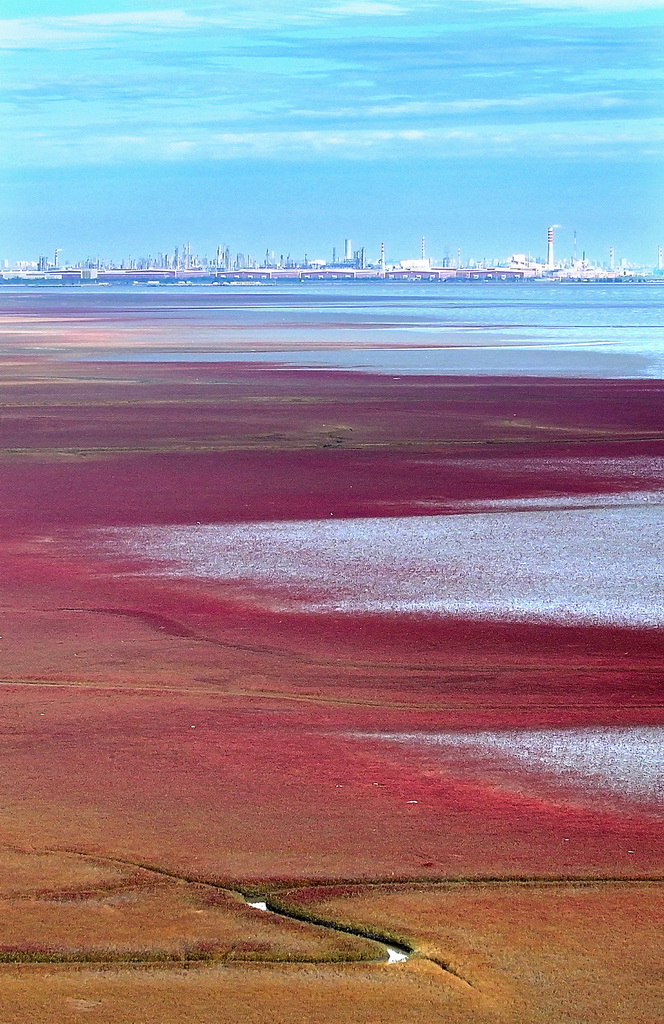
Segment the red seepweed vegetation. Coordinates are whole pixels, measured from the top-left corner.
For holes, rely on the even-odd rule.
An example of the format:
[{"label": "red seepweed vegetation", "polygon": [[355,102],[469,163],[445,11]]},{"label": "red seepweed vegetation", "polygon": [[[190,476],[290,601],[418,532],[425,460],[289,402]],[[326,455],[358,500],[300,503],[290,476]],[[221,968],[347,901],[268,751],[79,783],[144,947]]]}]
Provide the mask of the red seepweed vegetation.
[{"label": "red seepweed vegetation", "polygon": [[[380,734],[487,728],[661,724],[661,634],[655,630],[402,617],[287,614],[214,582],[155,578],[138,562],[111,560],[94,547],[94,530],[107,527],[451,513],[470,500],[647,490],[660,482],[662,383],[412,379],[200,365],[31,363],[11,369],[5,394],[0,521],[3,612],[3,771],[0,775],[0,827],[8,842],[114,858],[248,891],[310,882],[541,876],[631,878],[661,873],[661,822],[653,805],[514,767],[382,741]],[[99,1020],[218,1020],[222,990],[224,1020],[261,1020],[276,991],[283,1002],[278,1019],[381,1022],[394,1019],[395,1006],[405,1020],[511,1020],[508,1002],[474,1003],[475,994],[441,987],[431,964],[410,964],[398,983],[380,967],[362,965],[347,973],[283,975],[164,981],[88,976],[78,984],[59,975],[7,976],[8,1020],[55,1021],[75,1019],[77,999],[93,1003]],[[522,951],[527,925],[511,926],[503,908],[510,966],[491,948],[493,974],[516,971],[526,992],[533,972],[550,970]],[[180,942],[181,909],[145,900],[153,944],[161,927]],[[81,948],[103,950],[102,908],[89,917],[77,902]],[[427,909],[395,895],[406,934],[415,936]],[[479,933],[494,891],[472,903]],[[44,1017],[45,985],[57,992],[58,1012]],[[65,919],[49,904],[52,949]],[[526,924],[531,910],[520,889],[514,903]],[[565,946],[559,906],[551,934]],[[576,915],[577,940],[596,955]],[[600,897],[588,918],[613,912]],[[550,975],[554,988],[563,984],[559,960]],[[149,988],[151,1018],[140,1004]],[[462,919],[464,891],[453,912]]]}]

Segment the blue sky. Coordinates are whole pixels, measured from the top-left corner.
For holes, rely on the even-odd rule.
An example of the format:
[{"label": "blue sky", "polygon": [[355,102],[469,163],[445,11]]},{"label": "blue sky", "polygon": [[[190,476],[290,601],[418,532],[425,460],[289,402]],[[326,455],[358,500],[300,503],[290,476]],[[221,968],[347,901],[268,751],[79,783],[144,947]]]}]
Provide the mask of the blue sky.
[{"label": "blue sky", "polygon": [[0,46],[3,50],[0,257],[27,258],[60,245],[66,257],[154,253],[190,239],[195,250],[209,251],[221,243],[259,255],[267,249],[324,256],[347,235],[373,253],[383,238],[392,257],[416,254],[423,233],[434,256],[449,251],[490,258],[516,251],[542,252],[547,224],[560,223],[560,246],[570,250],[576,229],[580,248],[603,260],[610,245],[629,259],[652,261],[657,244],[664,244],[661,197],[664,126],[662,103],[664,6],[661,0],[279,0],[209,3],[148,0],[0,0]]}]

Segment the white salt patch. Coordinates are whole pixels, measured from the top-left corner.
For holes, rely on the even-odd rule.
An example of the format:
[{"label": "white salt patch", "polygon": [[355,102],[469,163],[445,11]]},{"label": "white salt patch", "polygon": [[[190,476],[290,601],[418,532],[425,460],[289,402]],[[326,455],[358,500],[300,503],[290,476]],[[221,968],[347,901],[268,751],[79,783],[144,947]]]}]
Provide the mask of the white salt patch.
[{"label": "white salt patch", "polygon": [[253,907],[260,910],[269,912],[269,909],[265,901],[248,901],[247,902],[249,906]]},{"label": "white salt patch", "polygon": [[100,531],[95,534],[109,552],[151,562],[153,575],[218,580],[252,592],[252,599],[286,611],[423,614],[520,621],[552,621],[642,626],[663,625],[664,503],[660,492],[637,492],[631,494],[478,502],[465,514],[392,518],[339,519],[221,525],[130,528]]},{"label": "white salt patch", "polygon": [[532,510],[543,511],[559,509],[576,510],[611,508],[632,508],[650,504],[657,505],[664,505],[664,492],[646,492],[638,491],[598,494],[581,494],[577,496],[568,496],[520,497],[500,499],[479,499],[463,501],[456,503],[463,512],[480,511],[523,511]]},{"label": "white salt patch", "polygon": [[372,738],[404,744],[441,748],[441,752],[464,751],[482,757],[493,758],[497,756],[518,764],[529,770],[550,773],[568,781],[574,781],[630,797],[664,802],[664,727],[590,727],[577,729],[511,730],[488,731],[422,733],[355,734],[358,738]]},{"label": "white salt patch", "polygon": [[632,478],[637,485],[645,480],[656,481],[657,485],[664,484],[664,458],[657,456],[602,457],[589,458],[580,456],[546,457],[515,456],[510,458],[492,456],[479,459],[465,457],[451,458],[447,455],[435,456],[429,455],[425,457],[414,457],[412,461],[416,464],[461,467],[473,469],[489,467],[493,472],[503,472],[513,479],[516,469],[520,475],[551,472],[589,477],[592,482],[601,477],[606,480]]}]

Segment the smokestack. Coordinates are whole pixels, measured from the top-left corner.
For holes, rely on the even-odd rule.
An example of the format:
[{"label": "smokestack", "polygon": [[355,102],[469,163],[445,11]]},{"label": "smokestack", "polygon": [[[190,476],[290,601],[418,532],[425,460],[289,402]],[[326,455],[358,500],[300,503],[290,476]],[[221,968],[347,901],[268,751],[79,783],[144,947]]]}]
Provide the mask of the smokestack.
[{"label": "smokestack", "polygon": [[352,261],[353,257],[352,240],[350,239],[345,239],[345,244],[344,242],[345,250],[344,248],[345,253],[344,257],[345,261]]},{"label": "smokestack", "polygon": [[421,239],[421,259],[424,261],[426,258],[426,240],[424,236]]},{"label": "smokestack", "polygon": [[547,237],[547,258],[546,269],[554,269],[555,265],[554,260],[554,242],[555,228],[553,226],[548,228]]},{"label": "smokestack", "polygon": [[662,246],[658,246],[658,269],[660,270],[664,269],[664,250]]},{"label": "smokestack", "polygon": [[615,270],[615,251],[612,245],[609,250],[609,268],[611,271]]},{"label": "smokestack", "polygon": [[[383,276],[385,273],[385,246],[384,242],[381,242],[380,249],[380,269]],[[661,254],[661,248],[660,250],[660,256]]]}]

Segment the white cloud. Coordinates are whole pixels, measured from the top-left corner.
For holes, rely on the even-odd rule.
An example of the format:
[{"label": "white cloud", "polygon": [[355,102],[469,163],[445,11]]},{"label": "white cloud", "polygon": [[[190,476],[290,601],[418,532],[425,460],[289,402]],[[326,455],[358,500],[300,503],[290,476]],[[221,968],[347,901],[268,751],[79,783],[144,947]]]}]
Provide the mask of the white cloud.
[{"label": "white cloud", "polygon": [[224,28],[260,30],[341,20],[359,16],[380,18],[384,16],[405,15],[413,11],[412,1],[407,7],[377,0],[352,0],[332,6],[325,3],[308,3],[303,0],[280,0],[280,4],[266,5],[259,0],[239,0],[221,9],[178,8],[129,12],[111,12],[80,15],[21,18],[0,20],[0,49],[42,49],[85,46],[107,38],[128,33],[139,34],[166,34]]},{"label": "white cloud", "polygon": [[475,2],[489,3],[493,6],[512,7],[518,7],[525,6],[543,8],[574,9],[584,9],[597,12],[631,11],[641,9],[662,9],[662,0],[475,0]]},{"label": "white cloud", "polygon": [[90,44],[109,35],[126,32],[153,33],[176,32],[198,28],[205,21],[181,9],[158,11],[128,12],[114,12],[66,17],[49,17],[0,20],[0,49],[46,49]]},{"label": "white cloud", "polygon": [[[6,19],[0,21],[0,49],[47,49],[78,48],[127,34],[159,35],[222,29],[246,29],[255,32],[292,26],[312,25],[364,18],[377,20],[412,17],[427,11],[433,24],[443,25],[454,22],[459,9],[458,0],[409,0],[402,2],[387,0],[345,0],[331,4],[326,0],[281,0],[278,4],[266,5],[260,0],[237,0],[231,5],[204,7],[186,5],[176,8]],[[499,10],[524,8],[583,9],[597,13],[661,8],[663,0],[466,0],[465,9],[488,7]]]},{"label": "white cloud", "polygon": [[194,15],[183,9],[170,9],[129,12],[109,12],[84,15],[78,15],[58,19],[54,18],[34,19],[36,21],[43,21],[60,22],[75,26],[89,26],[97,28],[112,27],[126,28],[130,29],[134,28],[150,30],[173,29],[185,28],[199,25],[206,19]]},{"label": "white cloud", "polygon": [[357,0],[354,2],[341,3],[333,6],[326,9],[327,12],[334,15],[347,16],[371,16],[375,17],[388,16],[402,16],[408,14],[410,8],[390,3],[376,2],[372,0]]},{"label": "white cloud", "polygon": [[598,153],[636,152],[662,148],[664,141],[664,121],[660,119],[627,120],[614,119],[602,121],[550,122],[513,125],[475,125],[457,129],[406,129],[294,130],[218,132],[188,126],[186,135],[173,129],[146,127],[129,135],[123,132],[90,133],[85,131],[61,133],[57,130],[26,133],[24,137],[7,140],[5,161],[11,160],[13,166],[38,162],[45,166],[65,166],[75,164],[152,162],[187,159],[221,160],[243,158],[268,159],[316,159],[322,156],[355,159],[399,158],[416,159],[426,156],[445,158],[472,155],[481,158],[505,154],[532,155],[551,154],[570,156],[588,153],[591,149]]},{"label": "white cloud", "polygon": [[569,109],[605,109],[625,106],[630,101],[607,92],[575,92],[517,97],[491,98],[480,98],[450,101],[416,100],[393,104],[371,104],[333,109],[310,109],[293,111],[298,116],[316,118],[356,118],[360,116],[371,117],[457,115],[515,109],[559,109],[563,106]]}]

